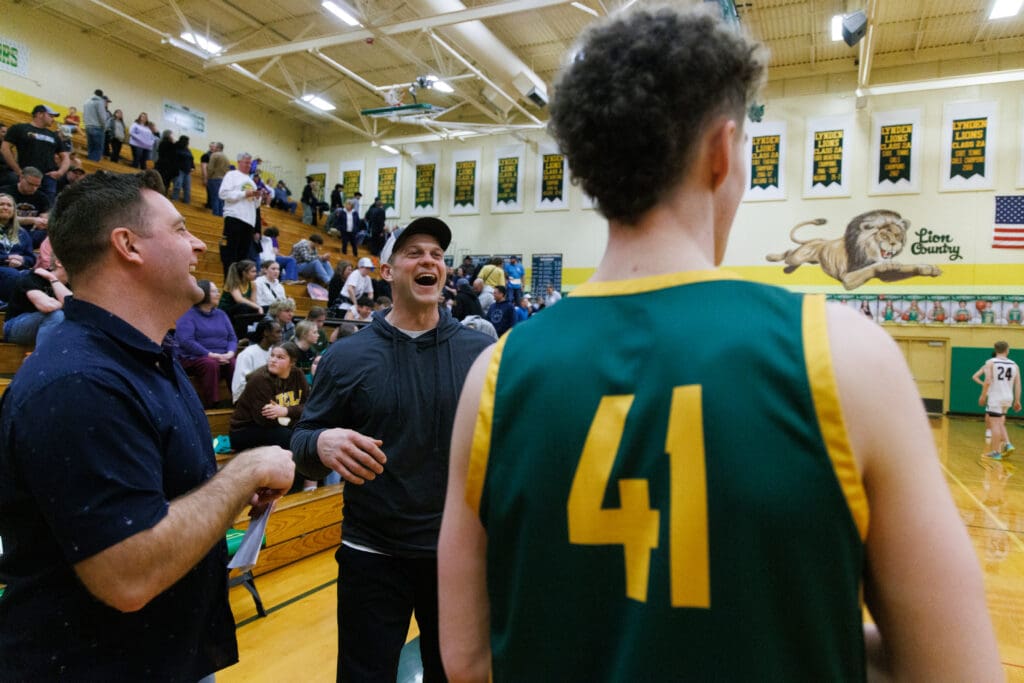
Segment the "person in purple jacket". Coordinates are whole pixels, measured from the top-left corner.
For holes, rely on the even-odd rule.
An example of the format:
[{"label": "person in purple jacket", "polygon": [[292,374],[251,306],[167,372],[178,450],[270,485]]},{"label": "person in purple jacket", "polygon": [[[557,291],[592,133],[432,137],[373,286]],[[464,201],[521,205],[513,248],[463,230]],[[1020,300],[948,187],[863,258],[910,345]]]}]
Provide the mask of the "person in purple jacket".
[{"label": "person in purple jacket", "polygon": [[179,360],[187,372],[198,379],[197,391],[205,408],[214,407],[220,400],[220,381],[223,377],[229,385],[234,371],[237,338],[228,315],[217,307],[222,293],[213,283],[207,280],[199,280],[197,284],[205,293],[203,300],[196,304],[177,320],[175,334]]}]

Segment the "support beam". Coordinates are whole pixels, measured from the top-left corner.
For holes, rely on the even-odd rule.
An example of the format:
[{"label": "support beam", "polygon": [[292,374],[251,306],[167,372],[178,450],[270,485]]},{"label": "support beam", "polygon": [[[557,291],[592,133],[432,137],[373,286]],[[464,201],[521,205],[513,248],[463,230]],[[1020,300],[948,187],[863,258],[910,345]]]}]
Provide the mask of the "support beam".
[{"label": "support beam", "polygon": [[223,53],[206,61],[208,66],[222,66],[235,62],[243,62],[298,52],[363,41],[376,36],[383,35],[389,36],[445,26],[471,21],[481,20],[540,9],[546,7],[566,4],[571,0],[510,0],[474,8],[377,27],[372,30],[359,29],[308,40],[294,41],[271,47],[235,53]]}]

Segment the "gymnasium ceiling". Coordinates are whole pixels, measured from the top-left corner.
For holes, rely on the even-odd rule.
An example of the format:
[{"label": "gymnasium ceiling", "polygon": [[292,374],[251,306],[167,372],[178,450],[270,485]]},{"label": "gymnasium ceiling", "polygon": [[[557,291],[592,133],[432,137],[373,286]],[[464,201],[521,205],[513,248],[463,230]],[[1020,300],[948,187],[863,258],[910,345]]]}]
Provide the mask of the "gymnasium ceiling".
[{"label": "gymnasium ceiling", "polygon": [[[401,141],[543,126],[547,112],[522,95],[537,84],[548,93],[564,56],[582,30],[598,17],[620,10],[629,0],[359,0],[343,1],[363,26],[349,27],[324,9],[317,0],[4,0],[50,15],[56,21],[159,62],[316,129],[319,136],[355,140]],[[838,74],[863,86],[879,85],[879,74],[891,73],[892,68],[941,62],[956,71],[1018,69],[1024,66],[1024,13],[1002,20],[987,20],[993,0],[737,0],[741,23],[772,50],[770,76],[774,81]],[[411,104],[410,83],[432,73],[455,88],[451,94],[420,88],[416,99],[447,111],[421,123],[361,116],[360,110],[385,106],[384,93],[391,88]],[[866,10],[873,31],[853,49],[828,35],[831,16],[856,9]],[[207,37],[224,48],[220,55],[203,57],[197,48],[181,49],[183,32]],[[295,100],[313,94],[336,105],[335,110],[324,115]],[[526,70],[532,77],[514,79]]]}]

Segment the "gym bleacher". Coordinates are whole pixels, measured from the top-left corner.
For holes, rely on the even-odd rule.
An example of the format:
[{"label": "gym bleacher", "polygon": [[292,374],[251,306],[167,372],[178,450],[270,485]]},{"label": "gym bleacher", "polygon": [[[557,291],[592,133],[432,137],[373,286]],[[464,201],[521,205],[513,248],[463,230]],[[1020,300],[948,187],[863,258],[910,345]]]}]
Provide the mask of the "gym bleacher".
[{"label": "gym bleacher", "polygon": [[[342,484],[320,487],[315,491],[294,493],[279,501],[266,531],[266,540],[259,564],[252,573],[260,575],[340,544]],[[223,270],[219,253],[219,244],[224,218],[214,216],[205,206],[207,195],[198,166],[192,177],[191,204],[173,202],[184,217],[189,230],[206,244],[207,250],[201,259],[195,274],[197,279],[208,279],[218,284],[223,284]],[[260,211],[264,226],[276,226],[280,232],[280,253],[288,255],[294,243],[316,231],[324,237],[323,251],[328,252],[335,266],[342,258],[339,239],[326,235],[322,219],[319,227],[303,225],[301,217],[264,205]],[[28,354],[32,353],[32,347],[2,342],[0,346],[0,395],[4,391]],[[105,158],[97,163],[86,159],[83,147],[85,134],[76,134],[71,141],[83,168],[89,173],[101,170],[119,173],[137,172],[130,164],[130,148],[125,144],[121,163],[115,163]],[[296,319],[305,317],[313,306],[327,306],[327,301],[310,298],[306,284],[285,284],[286,294],[296,301]],[[213,437],[227,434],[232,409],[211,409],[206,411]],[[0,120],[9,125],[32,120],[31,113],[0,105]],[[248,512],[244,511],[235,522],[235,529],[245,529],[249,523]],[[218,465],[224,465],[234,454],[218,454]],[[222,387],[222,395],[230,395],[229,387]]]}]

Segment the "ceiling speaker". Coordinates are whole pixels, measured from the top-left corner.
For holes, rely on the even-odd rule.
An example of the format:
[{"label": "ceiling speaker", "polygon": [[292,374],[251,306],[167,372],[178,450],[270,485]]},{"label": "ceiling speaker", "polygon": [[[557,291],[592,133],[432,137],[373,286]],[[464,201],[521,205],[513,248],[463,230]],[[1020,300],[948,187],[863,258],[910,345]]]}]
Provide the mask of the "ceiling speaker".
[{"label": "ceiling speaker", "polygon": [[864,37],[867,27],[867,19],[866,14],[862,9],[844,17],[842,23],[842,34],[844,42],[849,46],[854,46]]}]

